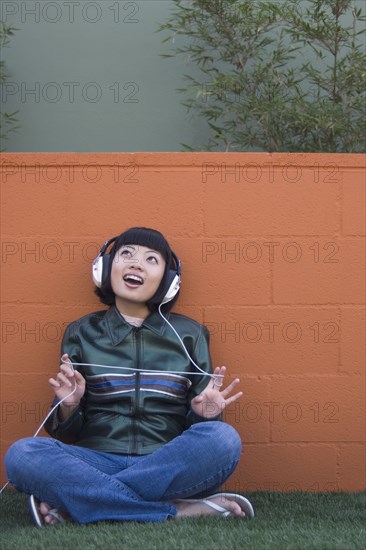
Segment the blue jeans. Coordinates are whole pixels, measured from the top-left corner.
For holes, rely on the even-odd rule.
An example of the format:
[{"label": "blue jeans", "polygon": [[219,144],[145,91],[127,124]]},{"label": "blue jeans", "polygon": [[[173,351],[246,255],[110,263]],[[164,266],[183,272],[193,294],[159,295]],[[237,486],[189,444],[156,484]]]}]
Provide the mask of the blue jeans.
[{"label": "blue jeans", "polygon": [[194,425],[153,453],[143,456],[121,455],[96,451],[78,446],[69,445],[47,437],[27,438],[19,440],[9,448],[5,460],[9,480],[17,489],[66,512],[79,524],[105,520],[124,521],[159,522],[176,515],[177,509],[173,500],[192,497],[198,498],[215,492],[232,474],[238,463],[241,451],[241,439],[233,427],[221,421],[205,421]]}]

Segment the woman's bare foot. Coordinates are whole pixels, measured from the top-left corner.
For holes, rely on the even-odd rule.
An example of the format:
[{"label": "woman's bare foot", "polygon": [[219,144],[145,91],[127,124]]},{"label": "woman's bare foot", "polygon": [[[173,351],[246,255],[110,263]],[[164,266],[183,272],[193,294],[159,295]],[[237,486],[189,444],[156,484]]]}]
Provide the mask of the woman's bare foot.
[{"label": "woman's bare foot", "polygon": [[[180,500],[173,503],[177,509],[177,513],[176,518],[216,515],[217,516],[224,515],[225,512],[229,512],[232,515],[238,517],[245,517],[245,513],[241,508],[239,504],[220,495],[216,495],[215,497],[209,497],[205,499],[195,501],[185,500]],[[211,507],[209,503],[214,504],[223,510],[221,511],[213,507]]]}]

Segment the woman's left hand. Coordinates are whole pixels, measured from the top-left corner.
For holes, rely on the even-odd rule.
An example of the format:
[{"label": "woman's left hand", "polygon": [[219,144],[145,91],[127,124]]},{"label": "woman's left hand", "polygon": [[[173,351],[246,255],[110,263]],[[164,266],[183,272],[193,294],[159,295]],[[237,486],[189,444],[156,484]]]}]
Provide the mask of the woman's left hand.
[{"label": "woman's left hand", "polygon": [[230,397],[230,395],[238,384],[240,383],[240,379],[235,379],[227,388],[223,389],[224,378],[226,371],[226,367],[217,367],[214,372],[214,375],[220,375],[220,377],[213,378],[201,394],[192,399],[191,404],[192,411],[199,416],[209,419],[217,417],[230,404],[238,399],[243,395],[242,391],[236,393]]}]

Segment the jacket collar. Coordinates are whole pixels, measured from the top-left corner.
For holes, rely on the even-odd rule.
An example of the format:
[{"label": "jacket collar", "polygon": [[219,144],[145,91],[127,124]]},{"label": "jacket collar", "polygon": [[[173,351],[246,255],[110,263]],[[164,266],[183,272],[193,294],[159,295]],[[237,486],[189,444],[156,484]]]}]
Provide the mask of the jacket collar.
[{"label": "jacket collar", "polygon": [[[105,318],[108,332],[112,345],[115,346],[122,342],[128,334],[130,334],[134,327],[125,321],[125,320],[118,310],[116,306],[112,306],[106,313]],[[166,324],[165,322],[158,312],[153,312],[146,318],[140,328],[146,328],[159,335],[163,335],[166,328]],[[169,320],[169,314],[164,314],[168,318]]]}]

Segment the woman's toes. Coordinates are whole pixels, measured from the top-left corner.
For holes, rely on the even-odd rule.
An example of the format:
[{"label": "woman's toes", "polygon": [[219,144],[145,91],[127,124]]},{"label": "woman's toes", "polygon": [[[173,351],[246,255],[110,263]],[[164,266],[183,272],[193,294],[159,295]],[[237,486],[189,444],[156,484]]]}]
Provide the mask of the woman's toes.
[{"label": "woman's toes", "polygon": [[48,512],[51,508],[46,502],[40,502],[40,506],[39,509],[42,515],[45,516],[46,516]]},{"label": "woman's toes", "polygon": [[[187,517],[207,515],[214,515],[218,516],[222,515],[226,512],[230,512],[231,515],[238,517],[245,517],[245,513],[237,503],[219,495],[214,498],[209,498],[205,501],[204,499],[193,502],[182,500],[175,503],[178,511],[176,517]],[[213,503],[224,510],[221,511],[210,506],[209,502]]]},{"label": "woman's toes", "polygon": [[[54,525],[60,523],[60,521],[51,514],[49,514],[49,512],[52,508],[49,504],[45,502],[41,502],[39,508],[42,515],[45,523],[49,525]],[[68,514],[58,511],[59,515],[64,518],[66,518]]]},{"label": "woman's toes", "polygon": [[44,502],[41,502],[40,505],[39,509],[41,514],[42,514],[44,521],[47,524],[51,524],[53,523],[53,519],[52,517],[48,515],[48,513],[51,508],[51,507],[48,503]]}]

